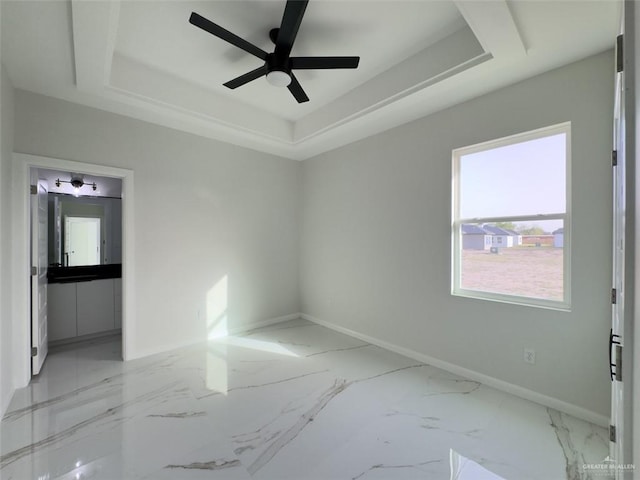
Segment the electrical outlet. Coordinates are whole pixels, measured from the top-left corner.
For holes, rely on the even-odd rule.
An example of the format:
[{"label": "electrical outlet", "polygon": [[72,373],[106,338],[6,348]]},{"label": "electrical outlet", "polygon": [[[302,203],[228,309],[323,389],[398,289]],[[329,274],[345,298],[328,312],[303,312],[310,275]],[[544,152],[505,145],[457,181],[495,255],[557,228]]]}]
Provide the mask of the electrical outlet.
[{"label": "electrical outlet", "polygon": [[532,364],[532,365],[536,363],[536,353],[534,349],[529,348],[525,348],[524,351],[524,361],[527,363]]}]

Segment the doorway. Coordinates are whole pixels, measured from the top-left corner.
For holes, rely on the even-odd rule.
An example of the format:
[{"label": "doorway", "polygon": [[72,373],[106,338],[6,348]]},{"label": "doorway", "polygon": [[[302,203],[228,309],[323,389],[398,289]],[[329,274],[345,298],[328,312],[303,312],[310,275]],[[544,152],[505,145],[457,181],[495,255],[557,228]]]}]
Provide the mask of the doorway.
[{"label": "doorway", "polygon": [[[135,301],[132,294],[134,270],[134,254],[133,229],[134,221],[133,202],[134,198],[133,171],[124,169],[24,154],[14,154],[13,173],[14,195],[13,240],[17,250],[13,260],[13,270],[16,281],[15,302],[13,306],[13,329],[15,342],[16,362],[15,382],[18,388],[28,385],[31,379],[31,291],[29,279],[32,264],[31,257],[31,228],[30,224],[31,170],[50,169],[120,180],[122,187],[122,206],[121,229],[122,243],[120,248],[122,293],[121,300],[122,336],[122,360],[131,359],[131,324],[135,307]],[[109,238],[101,245],[103,253],[109,246]]]},{"label": "doorway", "polygon": [[[31,330],[34,352],[48,352],[84,348],[92,344],[109,342],[121,344],[122,310],[122,255],[122,180],[67,171],[38,168],[31,168],[32,183],[37,178],[39,184],[44,184],[47,200],[45,227],[49,233],[42,252],[32,253],[32,258],[44,253],[46,259],[47,298],[40,298],[38,304],[45,305],[46,313],[37,315],[39,323],[46,322],[47,345],[43,345],[40,331]],[[36,312],[32,307],[32,324],[36,325]],[[33,368],[32,374],[38,374],[39,368]],[[31,230],[34,237],[37,226]],[[32,194],[32,204],[36,200]]]}]

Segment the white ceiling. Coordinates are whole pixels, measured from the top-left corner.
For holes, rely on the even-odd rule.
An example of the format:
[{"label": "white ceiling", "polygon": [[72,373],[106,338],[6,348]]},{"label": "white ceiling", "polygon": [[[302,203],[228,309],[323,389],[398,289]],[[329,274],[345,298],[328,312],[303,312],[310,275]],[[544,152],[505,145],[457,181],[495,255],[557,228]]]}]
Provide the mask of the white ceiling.
[{"label": "white ceiling", "polygon": [[310,0],[292,54],[297,56],[356,55],[362,57],[358,70],[296,71],[297,77],[311,100],[299,105],[287,90],[272,87],[262,78],[232,91],[221,84],[261,65],[260,60],[187,23],[192,10],[270,52],[273,48],[267,32],[280,24],[285,0],[191,2],[187,1],[80,0],[2,1],[2,60],[15,87],[80,103],[201,135],[292,158],[303,159],[612,47],[616,36],[622,4],[617,0],[440,0]]},{"label": "white ceiling", "polygon": [[269,30],[280,25],[284,3],[272,1],[239,2],[235,0],[210,2],[160,2],[151,7],[145,2],[128,2],[121,4],[119,25],[115,53],[129,59],[231,99],[257,107],[288,120],[297,120],[338,97],[464,25],[458,10],[452,2],[404,2],[402,9],[392,8],[388,2],[310,2],[292,52],[292,56],[337,55],[358,55],[362,58],[358,70],[309,70],[295,72],[296,76],[312,101],[302,105],[297,103],[287,89],[274,88],[263,79],[251,82],[236,92],[223,87],[222,83],[263,65],[261,60],[191,25],[187,20],[193,11],[222,25],[266,51],[273,51],[274,46],[268,37]]}]

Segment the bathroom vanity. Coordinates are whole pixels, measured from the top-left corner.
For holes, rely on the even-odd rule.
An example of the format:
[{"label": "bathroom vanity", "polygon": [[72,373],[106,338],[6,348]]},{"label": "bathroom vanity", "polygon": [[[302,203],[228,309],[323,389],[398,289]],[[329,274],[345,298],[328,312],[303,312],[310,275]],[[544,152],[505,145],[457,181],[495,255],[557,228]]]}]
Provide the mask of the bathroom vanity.
[{"label": "bathroom vanity", "polygon": [[121,264],[98,265],[70,267],[50,267],[48,273],[48,336],[50,342],[62,342],[80,340],[94,336],[105,335],[119,332],[122,326],[122,293]]}]

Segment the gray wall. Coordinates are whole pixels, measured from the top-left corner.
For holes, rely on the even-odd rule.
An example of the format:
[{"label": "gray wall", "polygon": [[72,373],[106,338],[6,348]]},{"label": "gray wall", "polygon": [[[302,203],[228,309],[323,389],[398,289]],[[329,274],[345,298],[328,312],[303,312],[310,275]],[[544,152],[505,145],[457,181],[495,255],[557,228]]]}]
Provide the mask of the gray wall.
[{"label": "gray wall", "polygon": [[[607,52],[528,80],[304,162],[302,185],[303,206],[301,218],[301,311],[319,319],[576,405],[605,416],[609,413],[609,397],[607,343],[610,324],[611,252],[611,173],[610,160],[613,100],[613,55]],[[452,149],[564,122],[572,121],[573,283],[573,305],[571,313],[450,296],[451,153]],[[538,353],[535,367],[523,362],[523,347],[533,347]]]},{"label": "gray wall", "polygon": [[0,139],[0,418],[7,407],[13,392],[13,367],[11,307],[12,292],[11,271],[11,228],[11,181],[14,120],[14,101],[13,88],[3,65],[0,64],[0,130],[1,134]]},{"label": "gray wall", "polygon": [[[135,170],[136,350],[142,355],[204,338],[207,329],[203,316],[207,293],[226,275],[229,287],[227,312],[231,327],[301,311],[318,318],[565,401],[607,416],[609,400],[606,342],[609,327],[611,174],[609,165],[612,100],[612,54],[606,53],[534,78],[307,161],[303,164],[30,93],[16,90],[15,151]],[[450,296],[450,199],[451,149],[570,120],[573,125],[573,308],[570,314]],[[3,396],[10,386],[10,325],[6,300],[11,285],[7,265],[8,222],[1,222],[0,249],[3,256],[0,337],[0,384]],[[8,216],[11,139],[11,92],[3,72],[2,105],[2,153],[0,175],[0,215]],[[537,364],[531,367],[521,360],[524,346],[537,349]]]},{"label": "gray wall", "polygon": [[134,170],[135,205],[135,280],[134,357],[205,339],[208,331],[206,315],[208,293],[223,279],[227,277],[226,313],[229,327],[240,327],[254,322],[299,312],[298,275],[298,197],[300,163],[59,100],[16,89],[15,151]]}]

